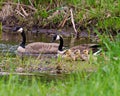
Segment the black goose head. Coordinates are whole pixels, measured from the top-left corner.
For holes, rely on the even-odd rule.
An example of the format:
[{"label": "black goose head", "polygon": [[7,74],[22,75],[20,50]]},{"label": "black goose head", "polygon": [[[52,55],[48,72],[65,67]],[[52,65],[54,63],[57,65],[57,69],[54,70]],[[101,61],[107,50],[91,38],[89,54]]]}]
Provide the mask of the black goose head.
[{"label": "black goose head", "polygon": [[16,27],[12,30],[15,32],[17,32],[21,33],[22,39],[22,43],[21,41],[20,45],[23,49],[24,47],[25,49],[26,37],[25,33],[22,27]]},{"label": "black goose head", "polygon": [[60,40],[61,36],[56,34],[55,34],[52,39],[52,42],[55,42],[56,40]]},{"label": "black goose head", "polygon": [[13,30],[14,32],[18,32],[22,33],[23,32],[23,28],[19,26],[17,28],[16,26]]}]

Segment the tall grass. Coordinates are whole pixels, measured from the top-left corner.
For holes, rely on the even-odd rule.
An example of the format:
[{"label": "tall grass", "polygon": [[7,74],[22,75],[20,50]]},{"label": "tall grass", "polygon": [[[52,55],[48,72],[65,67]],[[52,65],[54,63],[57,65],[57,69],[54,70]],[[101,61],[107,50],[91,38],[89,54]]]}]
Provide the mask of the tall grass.
[{"label": "tall grass", "polygon": [[20,95],[29,96],[29,95],[34,96],[32,95],[38,96],[42,95],[43,96],[78,96],[82,95],[87,96],[110,96],[119,96],[120,94],[120,89],[119,84],[120,86],[120,78],[119,73],[120,75],[120,61],[119,56],[120,58],[120,46],[119,41],[120,43],[120,35],[118,34],[115,39],[112,40],[105,36],[100,36],[104,45],[107,49],[106,53],[102,52],[106,55],[100,55],[98,58],[97,65],[98,63],[99,67],[96,72],[88,73],[84,71],[82,72],[75,73],[75,75],[72,75],[66,79],[62,80],[57,79],[56,81],[52,80],[48,82],[43,80],[39,80],[33,77],[29,77],[32,79],[30,81],[28,78],[22,79],[19,76],[15,75],[9,75],[7,79],[4,77],[0,79],[0,94],[3,96],[8,96],[6,95],[13,96],[22,96]]},{"label": "tall grass", "polygon": [[2,36],[2,23],[0,21],[0,40]]}]

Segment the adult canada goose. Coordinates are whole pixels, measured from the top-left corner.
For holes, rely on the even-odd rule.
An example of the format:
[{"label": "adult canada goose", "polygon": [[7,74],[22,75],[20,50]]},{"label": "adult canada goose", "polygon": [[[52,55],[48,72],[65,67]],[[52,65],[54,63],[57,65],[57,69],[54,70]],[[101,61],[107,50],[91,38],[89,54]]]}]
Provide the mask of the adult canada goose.
[{"label": "adult canada goose", "polygon": [[[85,56],[83,55],[87,56],[87,53],[88,55],[91,50],[94,56],[95,55],[100,52],[99,48],[97,48],[101,46],[97,44],[83,44],[76,46],[73,47],[68,50],[63,50],[63,44],[64,42],[62,36],[58,35],[54,35],[53,39],[53,43],[55,40],[59,40],[60,42],[58,49],[58,55],[61,55],[63,57],[69,57],[74,60],[75,60],[79,57],[82,59],[83,58],[84,61],[85,59],[83,57]],[[86,49],[87,51],[88,52],[85,51]]]},{"label": "adult canada goose", "polygon": [[26,54],[38,54],[42,53],[47,54],[57,54],[59,44],[55,43],[51,43],[37,42],[31,43],[25,46],[26,42],[26,36],[23,28],[21,27],[16,27],[16,29],[15,27],[13,31],[17,31],[17,32],[21,33],[22,39],[22,41],[17,49],[18,54],[19,53]]}]

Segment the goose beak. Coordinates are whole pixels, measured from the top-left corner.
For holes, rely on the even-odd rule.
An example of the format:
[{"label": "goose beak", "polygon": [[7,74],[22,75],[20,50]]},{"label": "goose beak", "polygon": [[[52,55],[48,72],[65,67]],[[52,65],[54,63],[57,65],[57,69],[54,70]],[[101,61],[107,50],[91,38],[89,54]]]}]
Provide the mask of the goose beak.
[{"label": "goose beak", "polygon": [[18,31],[17,30],[16,26],[15,29],[14,27],[12,31],[14,32]]},{"label": "goose beak", "polygon": [[23,28],[19,26],[13,28],[13,32],[20,32],[20,34],[23,30]]},{"label": "goose beak", "polygon": [[52,39],[51,42],[52,43],[56,40]]},{"label": "goose beak", "polygon": [[55,42],[55,37],[53,37],[51,41],[51,43]]}]

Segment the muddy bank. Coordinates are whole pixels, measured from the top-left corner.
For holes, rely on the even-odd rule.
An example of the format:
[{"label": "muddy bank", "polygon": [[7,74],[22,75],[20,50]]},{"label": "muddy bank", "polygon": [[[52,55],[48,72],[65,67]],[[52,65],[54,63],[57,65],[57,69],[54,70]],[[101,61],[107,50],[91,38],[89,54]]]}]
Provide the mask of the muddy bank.
[{"label": "muddy bank", "polygon": [[[36,36],[39,34],[47,34],[48,35],[59,34],[65,37],[70,37],[75,35],[73,28],[68,27],[70,28],[58,29],[47,29],[39,28],[35,28],[29,29],[31,28],[25,28],[26,31],[33,34],[36,34]],[[93,32],[91,33],[86,30],[82,30],[84,31],[79,32],[79,37],[84,38],[91,38],[96,36],[96,33]],[[2,31],[5,32],[11,32],[12,33],[14,27],[2,26]]]},{"label": "muddy bank", "polygon": [[[26,31],[33,33],[36,33],[36,35],[40,33],[43,34],[60,34],[64,36],[69,37],[72,35],[75,35],[75,31],[72,24],[71,20],[67,20],[70,17],[65,15],[68,13],[70,15],[69,11],[69,7],[64,7],[60,10],[59,11],[57,10],[51,14],[48,15],[47,18],[40,17],[35,10],[31,9],[29,6],[22,4],[19,5],[20,8],[18,8],[17,4],[9,2],[10,3],[4,2],[2,6],[2,10],[0,11],[1,17],[0,15],[0,20],[2,24],[2,28],[3,32],[11,32],[13,27],[19,26],[23,27]],[[96,22],[96,19],[95,19],[88,21],[89,23],[85,28],[84,24],[85,22],[79,24],[75,23],[76,28],[79,34],[77,34],[81,37],[89,37],[96,36],[96,33],[92,30],[94,30],[91,25],[90,27],[89,25],[94,24],[95,26]],[[62,14],[62,17],[59,17],[59,14],[61,16]],[[54,17],[54,14],[58,14],[56,15]],[[58,19],[61,18],[60,20]],[[57,15],[58,17],[56,17]],[[7,14],[4,14],[5,13]],[[66,19],[65,18],[66,16]]]},{"label": "muddy bank", "polygon": [[[116,27],[112,27],[114,26],[109,23],[111,22],[115,22],[116,19],[114,20],[111,13],[108,13],[111,11],[103,10],[106,12],[100,11],[97,13],[98,10],[92,6],[85,7],[83,4],[82,8],[83,6],[82,10],[77,4],[77,6],[73,5],[69,5],[68,2],[62,1],[61,2],[57,1],[57,2],[54,1],[50,5],[47,1],[45,2],[39,2],[38,5],[40,7],[35,7],[34,4],[36,2],[32,1],[33,5],[29,4],[23,4],[26,2],[20,2],[19,4],[14,2],[1,2],[0,19],[1,23],[2,21],[2,26],[10,27],[21,26],[27,30],[25,31],[29,31],[33,33],[45,33],[49,34],[53,33],[58,33],[63,35],[68,36],[71,34],[75,34],[75,30],[73,27],[75,27],[77,31],[81,37],[87,36],[96,35],[96,34],[94,31],[94,29],[98,29],[96,30],[101,33],[105,33],[107,29],[112,35],[113,35],[120,31],[119,29],[116,24]],[[71,20],[73,14],[73,16],[74,26],[73,25],[72,18]],[[71,8],[73,10],[72,13],[70,12]],[[114,11],[116,17],[117,17],[116,11],[115,13]],[[4,32],[5,31],[5,27],[3,27]],[[56,4],[58,2],[60,3],[56,5]],[[103,14],[101,15],[99,17],[99,14]],[[97,2],[95,1],[95,3],[99,3]],[[79,2],[80,4],[83,2]],[[93,8],[93,10],[90,9]]]},{"label": "muddy bank", "polygon": [[[14,57],[16,58],[10,57],[8,58],[7,56],[3,56],[3,57],[0,63],[0,73],[1,73],[0,75],[9,75],[11,73],[9,72],[16,74],[14,73],[18,74],[16,73],[22,73],[20,74],[21,76],[23,72],[23,75],[32,75],[36,74],[36,75],[40,73],[51,74],[68,74],[80,71],[84,71],[89,73],[91,72],[95,72],[97,70],[97,66],[94,61],[92,63],[94,64],[89,64],[89,62],[83,61],[77,60],[79,61],[75,61],[59,60],[54,58],[50,59],[44,59],[46,58],[42,59],[38,60],[39,59],[31,58],[32,57],[21,59],[23,58]],[[4,73],[5,71],[5,74]]]}]

